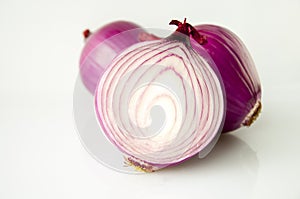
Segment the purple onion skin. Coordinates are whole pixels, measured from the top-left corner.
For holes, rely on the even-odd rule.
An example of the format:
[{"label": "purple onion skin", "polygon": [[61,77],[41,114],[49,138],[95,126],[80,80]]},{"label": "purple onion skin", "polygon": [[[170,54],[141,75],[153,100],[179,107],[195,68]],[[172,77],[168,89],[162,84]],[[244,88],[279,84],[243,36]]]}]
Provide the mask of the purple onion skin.
[{"label": "purple onion skin", "polygon": [[[123,21],[117,21],[106,25],[102,27],[90,35],[86,32],[84,33],[86,37],[86,42],[81,54],[80,61],[80,72],[81,78],[84,84],[89,91],[93,94],[96,88],[98,82],[101,77],[111,61],[117,55],[122,51],[132,45],[139,42],[139,37],[142,30],[140,26],[131,22]],[[139,31],[134,31],[129,35],[122,35],[115,40],[112,36],[128,31],[133,29],[139,29]],[[96,53],[102,57],[103,61],[96,60],[96,57],[92,58],[88,56],[92,53]],[[98,53],[94,51],[100,52]]]},{"label": "purple onion skin", "polygon": [[[261,84],[253,61],[247,49],[240,39],[232,32],[222,27],[214,25],[199,25],[194,27],[199,33],[207,38],[207,43],[202,46],[212,58],[218,68],[224,84],[226,95],[226,101],[227,101],[225,122],[223,129],[223,133],[235,130],[243,126],[249,126],[254,122],[261,110]],[[191,39],[191,43],[196,42]],[[195,48],[196,52],[197,48]]]}]

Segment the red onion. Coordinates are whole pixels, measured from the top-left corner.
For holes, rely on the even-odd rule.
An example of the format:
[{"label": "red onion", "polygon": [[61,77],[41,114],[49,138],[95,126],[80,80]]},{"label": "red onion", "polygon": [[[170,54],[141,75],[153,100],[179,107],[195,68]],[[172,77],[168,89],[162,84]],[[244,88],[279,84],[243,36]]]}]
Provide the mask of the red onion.
[{"label": "red onion", "polygon": [[[133,44],[139,42],[139,37],[144,37],[141,39],[151,39],[151,34],[143,34],[143,29],[139,26],[133,23],[124,21],[116,21],[105,26],[93,33],[88,30],[84,31],[84,35],[86,39],[86,43],[82,51],[80,62],[80,72],[82,80],[87,89],[93,94],[99,80],[103,73],[114,57],[120,53],[120,52]],[[128,31],[133,29],[136,29],[136,31]],[[118,35],[118,37],[113,37],[114,35]]]},{"label": "red onion", "polygon": [[223,85],[214,63],[204,49],[199,45],[196,53],[191,46],[189,38],[190,35],[201,44],[205,43],[205,38],[192,30],[192,26],[185,22],[181,25],[172,20],[171,24],[179,25],[177,31],[165,39],[137,43],[128,48],[115,58],[104,73],[95,92],[95,109],[99,123],[105,136],[127,156],[126,161],[137,168],[144,171],[153,171],[171,165],[177,164],[208,148],[211,149],[222,130],[225,113],[225,99]]},{"label": "red onion", "polygon": [[[226,103],[227,101],[225,122],[223,132],[228,132],[239,128],[242,126],[250,126],[258,116],[261,110],[261,84],[253,61],[247,49],[241,40],[234,33],[227,29],[216,25],[199,25],[195,27],[200,34],[206,37],[207,43],[202,46],[212,58],[218,68],[224,84],[226,93]],[[190,43],[197,45],[197,44],[194,40]]]}]

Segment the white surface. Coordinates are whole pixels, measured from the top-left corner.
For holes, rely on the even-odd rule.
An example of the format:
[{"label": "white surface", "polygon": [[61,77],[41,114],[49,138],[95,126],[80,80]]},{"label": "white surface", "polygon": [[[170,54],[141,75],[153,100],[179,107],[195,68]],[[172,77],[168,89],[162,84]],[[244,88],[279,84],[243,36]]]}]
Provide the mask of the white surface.
[{"label": "white surface", "polygon": [[[300,157],[299,106],[300,75],[299,36],[300,4],[299,0],[273,1],[194,1],[198,3],[167,1],[77,1],[5,1],[0,2],[0,160],[0,198],[149,198],[182,198],[186,196],[202,198],[300,198]],[[96,161],[83,149],[75,130],[72,113],[72,95],[78,68],[78,62],[83,42],[81,32],[86,28],[95,29],[108,22],[119,19],[127,19],[147,27],[168,28],[168,22],[172,19],[182,20],[186,16],[192,25],[205,22],[220,24],[229,28],[239,35],[248,47],[256,63],[263,86],[263,111],[257,122],[250,128],[237,131],[222,137],[213,152],[203,160],[194,159],[177,167],[146,175],[130,175],[116,172],[103,166]]]}]

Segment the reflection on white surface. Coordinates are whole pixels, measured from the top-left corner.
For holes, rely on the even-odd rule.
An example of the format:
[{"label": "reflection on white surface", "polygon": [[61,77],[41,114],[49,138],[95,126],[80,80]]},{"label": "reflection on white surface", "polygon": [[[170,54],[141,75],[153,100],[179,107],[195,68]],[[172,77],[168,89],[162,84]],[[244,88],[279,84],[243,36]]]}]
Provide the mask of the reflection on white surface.
[{"label": "reflection on white surface", "polygon": [[83,84],[79,75],[75,84],[73,99],[73,110],[76,128],[82,144],[89,153],[98,161],[102,164],[112,169],[122,172],[129,173],[142,174],[141,172],[137,171],[131,166],[127,166],[124,162],[124,157],[122,153],[113,145],[109,141],[102,132],[97,122],[95,113],[94,108],[94,98],[88,91]]},{"label": "reflection on white surface", "polygon": [[218,187],[234,187],[235,191],[230,190],[230,196],[237,199],[243,192],[244,198],[252,198],[253,193],[257,179],[259,167],[259,162],[255,152],[243,141],[234,135],[229,134],[221,135],[221,137],[213,150],[206,158],[202,159],[195,157],[175,167],[165,169],[160,172],[170,174],[176,172],[181,175],[184,173],[188,175],[193,172],[195,176],[199,176],[199,181],[197,182],[197,179],[193,179],[194,183],[206,183],[202,186],[206,187],[204,191],[199,187],[201,194],[210,195],[212,199],[224,196],[224,190],[211,192],[211,189]]}]

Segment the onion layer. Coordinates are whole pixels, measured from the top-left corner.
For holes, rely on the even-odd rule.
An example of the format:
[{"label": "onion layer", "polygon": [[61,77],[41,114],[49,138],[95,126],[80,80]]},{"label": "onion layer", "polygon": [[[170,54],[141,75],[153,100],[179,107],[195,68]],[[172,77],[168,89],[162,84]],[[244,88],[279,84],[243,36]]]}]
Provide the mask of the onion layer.
[{"label": "onion layer", "polygon": [[225,100],[223,94],[223,86],[214,67],[213,62],[203,48],[202,57],[192,49],[188,42],[189,38],[177,32],[176,36],[161,40],[138,43],[130,47],[115,58],[103,75],[96,90],[95,97],[95,109],[100,126],[109,140],[128,156],[128,163],[145,171],[152,171],[181,162],[207,148],[214,139],[219,135],[222,128],[225,111]]}]

